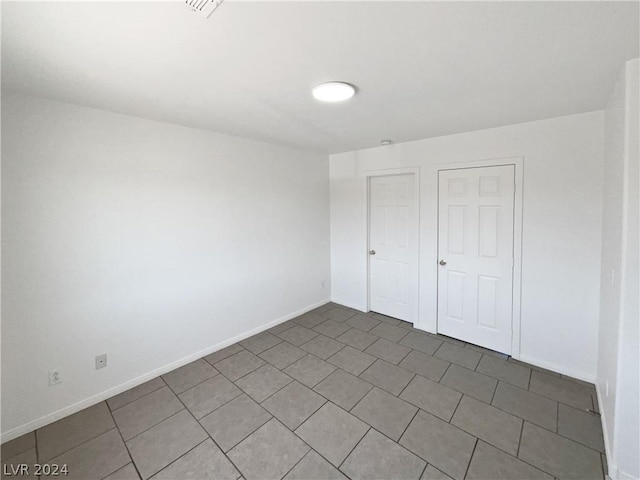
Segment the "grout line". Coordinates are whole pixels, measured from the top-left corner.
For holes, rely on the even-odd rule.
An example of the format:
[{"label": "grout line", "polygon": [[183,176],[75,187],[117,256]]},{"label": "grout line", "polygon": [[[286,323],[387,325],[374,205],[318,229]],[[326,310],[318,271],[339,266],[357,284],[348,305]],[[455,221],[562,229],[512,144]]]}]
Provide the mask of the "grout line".
[{"label": "grout line", "polygon": [[[126,449],[130,460],[139,477],[139,478],[143,478],[135,462],[127,444],[122,435],[122,433],[117,425],[117,424],[113,415],[113,411],[109,410],[111,416],[114,423],[116,429]],[[119,469],[115,471],[110,473],[109,475],[119,470]],[[119,468],[125,468],[123,467],[125,466],[121,467]]]},{"label": "grout line", "polygon": [[[500,381],[499,379],[495,379],[497,380],[494,388],[492,394],[491,399],[488,403],[490,404],[488,405],[492,405],[493,400],[497,391],[498,385]],[[494,377],[489,377],[492,378]]]},{"label": "grout line", "polygon": [[[458,402],[450,418],[447,422],[448,423],[452,425],[451,422],[453,419],[457,410],[458,409],[465,394],[463,393],[458,401]],[[457,428],[459,428],[467,433],[470,433],[460,427]],[[475,397],[470,397],[473,398]]]},{"label": "grout line", "polygon": [[[191,452],[210,439],[209,436],[202,441],[197,444],[168,464],[162,468],[158,471],[152,474],[150,478],[151,478],[156,475],[165,470]],[[139,477],[142,478],[142,476]],[[135,462],[134,465],[135,467]]]},{"label": "grout line", "polygon": [[363,436],[359,439],[355,446],[351,449],[337,468],[340,469],[344,463],[349,457],[366,436],[372,428],[370,425],[365,422],[362,422],[369,427],[365,432]]},{"label": "grout line", "polygon": [[177,411],[165,418],[155,423],[144,430],[138,433],[132,437],[124,441],[126,442],[130,441],[146,432],[152,428],[180,413],[184,410],[186,410],[190,413],[184,406],[185,405],[181,402],[183,406],[180,410]]},{"label": "grout line", "polygon": [[[105,402],[110,412],[113,412],[118,410],[135,402],[156,392],[162,388],[167,387],[171,390],[171,392],[175,394],[166,382],[162,378],[161,376],[156,377],[162,381],[162,385],[155,389],[116,408],[113,410],[107,401],[118,396],[118,395],[105,400]],[[121,393],[126,393],[138,387],[134,387],[126,391]],[[153,381],[154,379],[148,380]]]},{"label": "grout line", "polygon": [[465,473],[462,478],[464,478],[467,476],[470,465],[479,441],[479,440],[476,436],[476,441],[475,441],[471,456],[469,458],[465,471]]},{"label": "grout line", "polygon": [[525,420],[522,420],[521,428],[520,429],[520,433],[518,441],[518,446],[517,448],[515,457],[517,458],[519,455],[521,445],[522,441],[523,432],[524,428]]},{"label": "grout line", "polygon": [[[413,372],[409,372],[411,371],[407,370],[408,372],[413,373],[413,375],[407,384],[402,388],[400,392],[396,395],[395,396],[400,399],[400,397],[402,394],[415,378],[418,375]],[[398,367],[401,368],[403,367]]]},{"label": "grout line", "polygon": [[[407,424],[404,429],[402,433],[399,437],[397,442],[395,442],[399,445],[400,445],[400,441],[401,439],[404,435],[417,416],[420,411],[420,408],[416,407],[416,411],[409,422]],[[422,457],[417,456],[420,458]]]}]

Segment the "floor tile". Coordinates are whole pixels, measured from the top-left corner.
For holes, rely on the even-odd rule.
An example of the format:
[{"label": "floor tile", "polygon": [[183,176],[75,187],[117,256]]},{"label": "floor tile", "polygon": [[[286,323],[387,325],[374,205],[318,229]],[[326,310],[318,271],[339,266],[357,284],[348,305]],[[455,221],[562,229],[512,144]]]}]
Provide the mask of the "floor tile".
[{"label": "floor tile", "polygon": [[235,382],[237,386],[257,402],[260,403],[272,395],[292,381],[293,379],[271,365],[265,365]]},{"label": "floor tile", "polygon": [[325,360],[339,351],[345,346],[341,343],[329,337],[323,335],[319,335],[300,346],[301,348]]},{"label": "floor tile", "polygon": [[201,418],[240,395],[243,392],[222,375],[218,375],[186,391],[179,395],[180,399],[194,416],[197,420]]},{"label": "floor tile", "polygon": [[599,453],[582,445],[529,423],[525,422],[522,434],[521,444],[518,457],[528,463],[558,478],[567,479],[583,480],[596,479],[600,480],[602,476],[601,462]]},{"label": "floor tile", "polygon": [[332,320],[326,320],[326,321],[316,326],[313,330],[324,335],[334,339],[338,337],[349,330],[350,328],[349,326]]},{"label": "floor tile", "polygon": [[4,460],[9,459],[30,449],[35,448],[36,445],[35,432],[31,432],[4,443],[1,447],[1,458]]},{"label": "floor tile", "polygon": [[382,322],[380,323],[369,332],[373,334],[385,339],[393,342],[397,342],[407,335],[407,330],[399,326],[390,325],[390,324]]},{"label": "floor tile", "polygon": [[512,455],[517,455],[520,436],[523,421],[516,417],[471,397],[464,395],[450,423],[455,425],[474,436],[480,438]]},{"label": "floor tile", "polygon": [[536,371],[532,371],[531,380],[529,390],[530,391],[557,401],[583,410],[592,408],[591,389],[582,385]]},{"label": "floor tile", "polygon": [[518,480],[553,480],[552,476],[484,442],[479,440],[473,455],[466,478],[468,480],[486,480],[490,479],[501,480],[517,479]]},{"label": "floor tile", "polygon": [[309,452],[309,447],[302,442],[299,438],[275,419],[272,419],[231,450],[228,455],[231,460],[239,469],[247,480],[280,479],[301,459]]},{"label": "floor tile", "polygon": [[268,412],[246,395],[243,394],[219,408],[199,421],[224,452],[226,452],[269,420],[271,416]]},{"label": "floor tile", "polygon": [[385,479],[418,479],[427,464],[423,460],[375,430],[371,429],[358,444],[341,466],[341,470],[354,480],[360,479],[367,480],[376,478]]},{"label": "floor tile", "polygon": [[530,392],[500,381],[497,387],[492,403],[492,405],[500,409],[555,432],[556,429],[558,406],[557,402]]},{"label": "floor tile", "polygon": [[563,436],[569,438],[589,447],[604,453],[604,444],[601,420],[598,416],[561,404],[560,403],[558,414],[558,433]]},{"label": "floor tile", "polygon": [[357,311],[338,307],[327,311],[323,313],[323,317],[324,316],[328,318],[339,322],[343,322],[352,317],[358,313]]},{"label": "floor tile", "polygon": [[468,343],[463,346],[466,348],[471,349],[485,355],[505,361],[510,357],[506,354],[492,350],[479,346]]},{"label": "floor tile", "polygon": [[346,320],[345,324],[363,331],[369,331],[377,325],[381,323],[380,321],[373,318],[367,315],[361,314],[357,314]]},{"label": "floor tile", "polygon": [[183,410],[127,442],[128,449],[143,479],[147,479],[196,446],[207,438],[207,434],[187,410]]},{"label": "floor tile", "polygon": [[[35,446],[18,454],[6,459],[3,459],[1,463],[2,471],[0,471],[0,478],[3,480],[12,480],[15,478],[26,479],[40,478],[35,475],[35,464],[38,464],[36,450]],[[27,468],[26,472],[22,469]],[[8,472],[7,476],[4,472]]]},{"label": "floor tile", "polygon": [[307,328],[311,329],[326,320],[326,317],[322,316],[312,313],[306,313],[294,319],[295,322]]},{"label": "floor tile", "polygon": [[451,363],[425,354],[418,351],[413,350],[400,362],[399,366],[438,383]]},{"label": "floor tile", "polygon": [[316,336],[318,333],[303,326],[297,325],[279,334],[279,337],[283,339],[296,346],[299,346],[307,342]]},{"label": "floor tile", "polygon": [[374,312],[369,312],[369,315],[376,319],[389,324],[394,325],[399,325],[401,322],[401,320]]},{"label": "floor tile", "polygon": [[312,449],[307,454],[284,478],[284,480],[347,480],[343,474]]},{"label": "floor tile", "polygon": [[457,365],[451,365],[443,377],[441,383],[484,402],[490,403],[497,385],[497,380],[493,378],[476,372]]},{"label": "floor tile", "polygon": [[365,434],[369,428],[365,423],[328,401],[326,404],[298,428],[295,433],[314,449],[335,466],[339,466]]},{"label": "floor tile", "polygon": [[255,354],[259,354],[268,349],[276,345],[282,341],[280,338],[268,332],[264,331],[244,340],[239,342],[239,344],[248,350]]},{"label": "floor tile", "polygon": [[402,359],[404,359],[411,350],[410,348],[396,343],[383,338],[380,338],[365,350],[365,353],[373,355],[395,365],[399,364]]},{"label": "floor tile", "polygon": [[109,431],[98,436],[52,459],[45,463],[61,465],[68,464],[68,474],[64,478],[85,480],[89,478],[103,478],[115,472],[132,461],[117,428],[113,428]]},{"label": "floor tile", "polygon": [[107,400],[107,403],[112,411],[117,409],[142,397],[166,385],[164,381],[159,377],[156,378],[128,390]]},{"label": "floor tile", "polygon": [[473,350],[464,348],[445,341],[436,352],[434,356],[450,362],[467,368],[471,370],[475,369],[483,355]]},{"label": "floor tile", "polygon": [[333,302],[329,302],[316,308],[310,311],[313,313],[324,316],[323,314],[329,310],[330,310],[339,306],[339,305]]},{"label": "floor tile", "polygon": [[230,461],[211,439],[208,439],[153,476],[153,480],[186,480],[190,479],[197,480],[235,480],[240,477],[240,474]]},{"label": "floor tile", "polygon": [[334,371],[336,367],[310,354],[295,362],[284,370],[285,373],[307,386],[311,388],[317,384]]},{"label": "floor tile", "polygon": [[293,320],[289,320],[287,321],[279,324],[267,330],[267,332],[268,332],[274,335],[278,335],[280,333],[299,324]]},{"label": "floor tile", "polygon": [[437,349],[441,346],[443,342],[430,335],[429,334],[415,331],[411,331],[398,342],[401,344],[407,346],[413,349],[429,355],[433,355]]},{"label": "floor tile", "polygon": [[245,349],[237,343],[234,344],[219,350],[203,358],[207,361],[212,365],[241,351]]},{"label": "floor tile", "polygon": [[251,372],[265,364],[264,360],[263,360],[247,350],[243,350],[215,364],[215,367],[224,375],[232,381],[236,380]]},{"label": "floor tile", "polygon": [[293,431],[326,402],[324,398],[298,382],[294,381],[262,403],[262,406],[266,409],[286,426]]},{"label": "floor tile", "polygon": [[391,364],[382,360],[375,360],[377,361],[360,375],[361,378],[395,395],[399,395],[402,390],[404,389],[414,376],[413,373]]},{"label": "floor tile", "polygon": [[129,463],[123,467],[110,475],[103,480],[140,480],[140,477],[133,463]]},{"label": "floor tile", "polygon": [[377,358],[373,356],[356,349],[350,346],[347,346],[329,358],[328,362],[339,367],[348,372],[354,375],[359,375],[371,365]]},{"label": "floor tile", "polygon": [[162,376],[163,379],[176,394],[181,393],[203,381],[218,374],[218,371],[202,358],[170,372]]},{"label": "floor tile", "polygon": [[351,413],[397,442],[416,413],[418,409],[412,405],[378,388],[373,388],[351,411]]},{"label": "floor tile", "polygon": [[466,343],[465,342],[445,335],[440,334],[436,334],[435,333],[434,338],[453,344],[461,347],[465,347]]},{"label": "floor tile", "polygon": [[352,328],[335,339],[353,347],[359,350],[364,350],[378,339],[376,336],[360,330]]},{"label": "floor tile", "polygon": [[283,369],[297,360],[305,356],[307,352],[284,341],[263,352],[259,355],[262,359],[279,369]]},{"label": "floor tile", "polygon": [[529,381],[531,370],[525,367],[488,355],[483,355],[476,369],[476,371],[511,384],[523,389],[528,389]]},{"label": "floor tile", "polygon": [[424,412],[419,412],[413,420],[401,438],[399,443],[437,468],[457,480],[462,480],[464,476],[476,442],[476,438],[461,430],[435,417]]},{"label": "floor tile", "polygon": [[116,426],[105,402],[95,405],[37,430],[36,434],[38,450],[38,461],[42,463],[62,453],[75,447],[88,440],[108,431]]},{"label": "floor tile", "polygon": [[[449,476],[437,469],[432,465],[427,465],[427,466],[423,474],[420,478],[420,480],[452,480]],[[491,480],[497,480],[496,478]],[[488,478],[484,480],[489,480]]]},{"label": "floor tile", "polygon": [[561,374],[560,377],[564,380],[571,381],[573,382],[589,388],[593,391],[595,391],[595,386],[593,383],[578,379],[567,375]]},{"label": "floor tile", "polygon": [[184,408],[183,404],[178,398],[169,388],[165,386],[113,412],[113,416],[118,427],[125,441],[130,439],[166,419]]},{"label": "floor tile", "polygon": [[447,421],[449,421],[460,401],[462,394],[450,388],[417,375],[404,390],[399,397],[422,409]]},{"label": "floor tile", "polygon": [[560,374],[528,363],[517,360],[512,357],[509,357],[507,361],[510,363],[513,363],[524,367],[533,370],[539,371],[555,377],[560,378],[561,376]]},{"label": "floor tile", "polygon": [[371,389],[372,385],[342,370],[338,369],[330,375],[316,386],[314,390],[346,410],[353,408]]}]

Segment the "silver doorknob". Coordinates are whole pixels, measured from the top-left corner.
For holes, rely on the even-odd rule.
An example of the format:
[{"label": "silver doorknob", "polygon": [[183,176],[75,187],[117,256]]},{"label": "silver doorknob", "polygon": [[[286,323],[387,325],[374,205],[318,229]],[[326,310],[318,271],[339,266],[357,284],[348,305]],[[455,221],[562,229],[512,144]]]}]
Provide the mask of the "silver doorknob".
[{"label": "silver doorknob", "polygon": [[445,260],[441,260],[440,259],[439,264],[443,266],[446,265],[446,261]]},{"label": "silver doorknob", "polygon": [[370,250],[369,253],[371,255],[375,255],[376,253],[376,251],[374,250]]}]

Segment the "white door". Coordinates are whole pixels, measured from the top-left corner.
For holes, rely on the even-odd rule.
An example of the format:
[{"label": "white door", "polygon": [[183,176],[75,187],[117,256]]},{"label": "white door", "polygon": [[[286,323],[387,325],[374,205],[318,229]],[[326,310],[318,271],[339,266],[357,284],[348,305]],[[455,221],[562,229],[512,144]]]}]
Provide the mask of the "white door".
[{"label": "white door", "polygon": [[514,211],[515,169],[513,165],[439,171],[438,270],[438,332],[456,338],[510,355],[512,334]]},{"label": "white door", "polygon": [[418,296],[412,292],[418,288],[415,280],[417,269],[417,221],[415,215],[414,178],[413,174],[371,177],[369,194],[369,272],[370,310],[379,313],[406,321],[415,321],[412,317]]}]

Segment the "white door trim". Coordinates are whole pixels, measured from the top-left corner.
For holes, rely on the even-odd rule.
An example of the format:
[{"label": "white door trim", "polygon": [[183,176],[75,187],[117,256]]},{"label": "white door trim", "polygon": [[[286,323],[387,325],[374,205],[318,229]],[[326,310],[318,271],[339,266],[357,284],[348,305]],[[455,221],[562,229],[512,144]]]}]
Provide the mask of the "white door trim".
[{"label": "white door trim", "polygon": [[[439,171],[469,168],[508,165],[514,165],[515,171],[514,228],[514,238],[513,253],[514,257],[513,280],[512,331],[512,358],[520,359],[521,329],[521,294],[522,272],[522,226],[524,157],[510,157],[462,162],[436,164],[431,166],[427,174],[431,188],[426,188],[427,205],[431,207],[431,218],[434,222],[433,226],[437,238],[438,198],[437,180]],[[421,309],[422,313],[418,327],[433,333],[437,332],[437,303],[438,299],[437,284],[437,242],[431,245],[432,251],[426,257],[433,260],[424,273],[431,277],[428,283],[437,287],[421,293],[421,304],[429,307]]]},{"label": "white door trim", "polygon": [[360,174],[366,179],[365,199],[366,211],[366,222],[364,226],[366,234],[366,249],[362,253],[366,263],[367,289],[367,312],[370,311],[370,281],[369,252],[370,206],[370,180],[372,177],[405,175],[409,174],[413,175],[414,187],[414,209],[412,221],[415,222],[418,239],[418,246],[416,251],[416,255],[414,273],[410,282],[410,303],[411,307],[410,320],[414,325],[418,323],[420,317],[419,312],[419,293],[420,261],[419,261],[420,249],[420,167],[413,167],[395,168],[365,171]]}]

